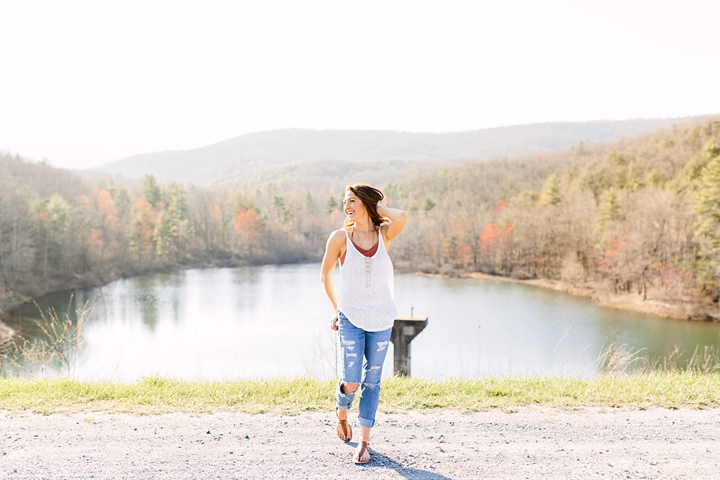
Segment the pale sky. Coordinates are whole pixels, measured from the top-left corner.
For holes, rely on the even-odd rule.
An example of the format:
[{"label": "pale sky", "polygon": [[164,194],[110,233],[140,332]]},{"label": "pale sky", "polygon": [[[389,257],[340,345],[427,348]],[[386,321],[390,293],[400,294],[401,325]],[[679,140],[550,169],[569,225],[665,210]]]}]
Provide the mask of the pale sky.
[{"label": "pale sky", "polygon": [[536,122],[670,117],[720,113],[720,70],[717,29],[720,18],[720,2],[712,0],[493,1],[198,1],[0,0],[0,149],[68,168],[84,168],[138,153],[161,150],[193,149],[250,132],[284,128],[398,130],[417,132],[448,132]]}]

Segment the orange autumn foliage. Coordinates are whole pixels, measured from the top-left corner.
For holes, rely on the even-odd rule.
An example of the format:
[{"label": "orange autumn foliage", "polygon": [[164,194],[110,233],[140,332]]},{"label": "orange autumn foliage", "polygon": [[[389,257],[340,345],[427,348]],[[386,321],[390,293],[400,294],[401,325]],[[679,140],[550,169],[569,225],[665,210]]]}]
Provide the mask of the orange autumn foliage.
[{"label": "orange autumn foliage", "polygon": [[610,240],[608,247],[603,255],[607,262],[608,263],[613,261],[622,247],[625,242],[623,235],[619,234]]},{"label": "orange autumn foliage", "polygon": [[246,209],[239,205],[235,219],[235,231],[240,242],[250,247],[259,247],[261,243],[263,223],[258,213],[252,208]]},{"label": "orange autumn foliage", "polygon": [[468,265],[473,263],[473,258],[472,247],[469,245],[463,245],[458,248],[457,257],[457,262],[462,265]]},{"label": "orange autumn foliage", "polygon": [[109,191],[97,188],[92,189],[91,194],[78,196],[76,199],[80,206],[90,213],[96,215],[96,219],[95,224],[101,223],[106,237],[114,236],[118,230],[119,226],[118,210],[112,197]]},{"label": "orange autumn foliage", "polygon": [[35,216],[35,220],[38,222],[49,222],[50,216],[49,218],[49,213],[46,211],[42,211]]},{"label": "orange autumn foliage", "polygon": [[501,199],[497,200],[496,204],[495,213],[499,213],[506,209],[509,205],[509,201]]},{"label": "orange autumn foliage", "polygon": [[149,202],[141,198],[135,203],[135,217],[134,221],[135,233],[135,241],[137,245],[138,251],[141,255],[151,252],[152,247],[152,240],[154,228],[154,221],[157,214],[155,210]]},{"label": "orange autumn foliage", "polygon": [[98,209],[103,218],[103,226],[107,229],[114,231],[119,227],[118,211],[110,193],[106,190],[101,190],[94,188],[92,192],[95,196],[97,200]]},{"label": "orange autumn foliage", "polygon": [[493,252],[502,247],[505,242],[513,233],[513,225],[508,223],[504,224],[502,228],[497,224],[493,222],[489,222],[485,227],[480,234],[480,250],[484,259],[487,259]]}]

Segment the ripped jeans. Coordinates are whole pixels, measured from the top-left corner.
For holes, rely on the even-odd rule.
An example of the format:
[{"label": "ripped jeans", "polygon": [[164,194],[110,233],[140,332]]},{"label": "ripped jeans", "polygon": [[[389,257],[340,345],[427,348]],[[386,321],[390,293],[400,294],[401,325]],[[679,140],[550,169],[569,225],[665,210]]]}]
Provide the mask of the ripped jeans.
[{"label": "ripped jeans", "polygon": [[382,370],[389,344],[392,328],[377,332],[370,332],[354,326],[340,311],[338,321],[338,330],[343,360],[342,367],[342,375],[336,389],[336,404],[340,410],[349,410],[352,404],[356,392],[345,394],[341,389],[344,383],[359,383],[360,396],[359,405],[359,422],[361,426],[370,428],[374,426],[376,413],[379,401]]}]

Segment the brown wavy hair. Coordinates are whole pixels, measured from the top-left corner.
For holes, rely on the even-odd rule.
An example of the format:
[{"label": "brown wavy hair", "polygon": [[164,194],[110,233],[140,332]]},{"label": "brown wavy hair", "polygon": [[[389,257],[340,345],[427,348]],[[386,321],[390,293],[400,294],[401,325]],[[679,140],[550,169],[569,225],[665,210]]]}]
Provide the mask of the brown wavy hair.
[{"label": "brown wavy hair", "polygon": [[[373,224],[378,227],[390,220],[386,217],[380,215],[377,210],[378,204],[385,198],[383,193],[378,189],[369,185],[363,184],[356,184],[346,186],[346,192],[349,191],[353,193],[358,199],[360,199],[366,208]],[[354,222],[348,222],[346,218],[345,226],[350,226],[354,224]]]}]

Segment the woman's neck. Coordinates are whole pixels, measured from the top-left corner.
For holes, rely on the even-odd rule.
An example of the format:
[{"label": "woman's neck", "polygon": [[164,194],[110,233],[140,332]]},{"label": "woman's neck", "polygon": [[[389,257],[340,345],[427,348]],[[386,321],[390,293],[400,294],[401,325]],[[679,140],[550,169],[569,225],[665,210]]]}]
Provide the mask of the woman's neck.
[{"label": "woman's neck", "polygon": [[375,230],[374,226],[370,221],[369,217],[367,218],[361,220],[363,221],[355,221],[354,225],[354,229],[357,231],[366,232],[364,233],[374,232]]}]

